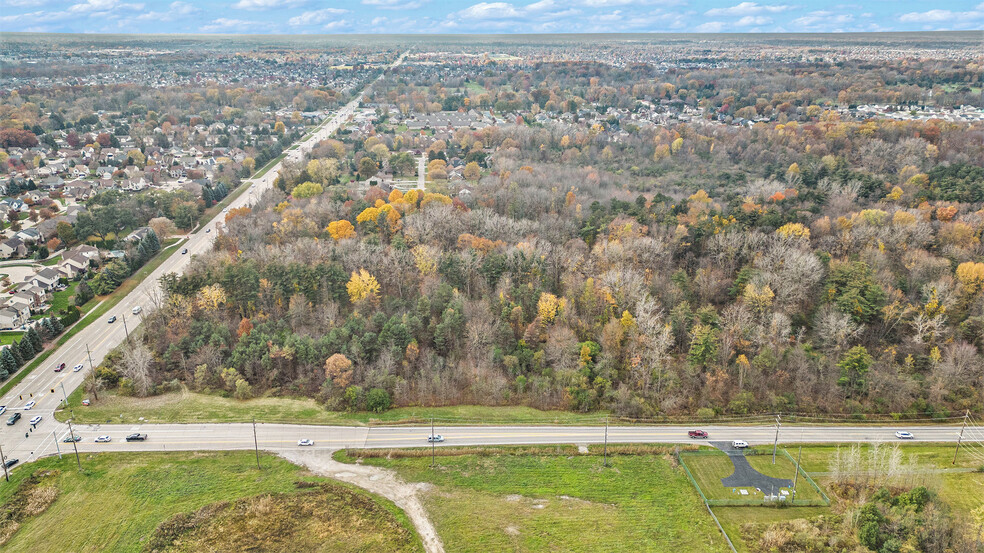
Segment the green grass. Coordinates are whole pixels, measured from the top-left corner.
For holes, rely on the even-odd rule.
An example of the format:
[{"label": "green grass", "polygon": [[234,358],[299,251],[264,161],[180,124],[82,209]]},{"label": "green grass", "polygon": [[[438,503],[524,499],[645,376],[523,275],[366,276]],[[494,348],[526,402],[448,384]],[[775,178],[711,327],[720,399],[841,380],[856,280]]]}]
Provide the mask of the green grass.
[{"label": "green grass", "polygon": [[9,345],[16,341],[19,342],[22,336],[23,336],[23,332],[0,332],[0,345]]},{"label": "green grass", "polygon": [[731,539],[733,544],[738,551],[744,553],[756,553],[758,552],[742,539],[741,525],[748,523],[770,523],[801,519],[808,519],[820,516],[828,516],[831,512],[830,507],[789,507],[783,508],[761,507],[713,507],[713,512],[717,517],[722,527]]},{"label": "green grass", "polygon": [[[734,473],[734,466],[727,454],[723,452],[705,450],[698,454],[684,454],[683,459],[707,500],[762,500],[771,490],[758,491],[753,487],[743,488],[749,492],[746,496],[736,492],[742,488],[725,487],[720,481]],[[772,465],[772,455],[747,455],[751,467],[768,476],[793,480],[795,472],[795,464],[781,453],[776,458],[776,464]],[[824,500],[802,473],[796,482],[796,498],[803,500]]]},{"label": "green grass", "polygon": [[[954,445],[948,445],[912,443],[891,443],[880,446],[886,448],[898,445],[901,449],[906,460],[915,459],[918,465],[925,468],[946,469],[955,467],[974,468],[981,466],[981,462],[972,455],[966,454],[958,457],[956,465],[952,465],[954,450]],[[830,471],[830,461],[839,447],[843,456],[851,449],[851,444],[831,445],[805,445],[802,449],[801,467],[809,473],[824,473]],[[861,444],[863,456],[870,451],[870,444]],[[788,448],[789,453],[795,458],[798,452],[796,448]]]},{"label": "green grass", "polygon": [[59,255],[40,261],[40,264],[46,266],[53,266],[57,264],[62,261],[62,257],[59,253]]},{"label": "green grass", "polygon": [[254,179],[259,178],[265,175],[269,170],[286,157],[287,153],[284,152],[269,162],[262,168],[254,174],[251,178]]},{"label": "green grass", "polygon": [[56,314],[68,307],[71,298],[74,294],[79,282],[69,282],[69,286],[65,290],[54,292],[49,303],[51,307],[51,313]]},{"label": "green grass", "polygon": [[[137,552],[144,551],[147,539],[161,523],[180,513],[190,513],[210,504],[265,494],[285,494],[297,501],[297,481],[325,483],[325,479],[310,476],[306,471],[281,459],[267,455],[261,457],[262,471],[257,471],[253,452],[212,452],[208,453],[108,453],[83,455],[84,472],[77,471],[74,456],[49,458],[16,468],[10,483],[0,486],[0,501],[7,502],[18,483],[38,469],[59,471],[49,481],[59,489],[59,496],[45,512],[27,519],[4,547],[5,551],[60,552]],[[364,532],[367,527],[391,530],[377,520],[355,520]],[[394,523],[408,533],[403,519]],[[419,551],[419,548],[408,547],[397,551]],[[358,492],[359,497],[369,499],[366,494]],[[339,532],[351,531],[340,527]]]},{"label": "green grass", "polygon": [[[428,423],[432,417],[439,422],[461,424],[499,423],[506,424],[603,424],[605,414],[582,414],[559,411],[540,411],[525,407],[504,407],[462,406],[427,408],[413,407],[394,409],[383,413],[351,412],[328,412],[312,399],[273,397],[239,400],[216,395],[187,392],[170,393],[148,398],[134,398],[101,391],[99,400],[84,408],[79,403],[88,396],[78,390],[69,397],[69,407],[74,410],[75,420],[80,422],[101,423],[111,420],[122,423],[135,422],[142,418],[147,422],[160,423],[205,422],[246,422],[254,418],[258,421],[346,425],[358,425],[374,423]],[[64,412],[55,414],[61,420],[67,419],[70,415]]]},{"label": "green grass", "polygon": [[465,83],[465,87],[468,91],[479,94],[488,93],[487,89],[481,85],[473,81],[468,81],[470,82]]},{"label": "green grass", "polygon": [[500,551],[542,552],[565,551],[647,551],[702,552],[727,551],[727,546],[681,468],[673,467],[668,457],[659,455],[614,455],[605,469],[600,455],[565,455],[540,454],[470,455],[439,458],[437,468],[429,468],[430,458],[367,458],[364,463],[395,469],[405,481],[432,483],[434,487],[422,493],[422,501],[447,550],[458,553]]},{"label": "green grass", "polygon": [[[180,239],[169,239],[164,241],[162,251],[122,283],[120,287],[104,299],[93,308],[88,308],[90,312],[58,338],[54,346],[43,352],[0,386],[0,396],[6,393],[24,379],[32,371],[43,363],[70,339],[114,307],[144,279],[180,248],[176,247]],[[99,300],[92,299],[86,306]]]}]

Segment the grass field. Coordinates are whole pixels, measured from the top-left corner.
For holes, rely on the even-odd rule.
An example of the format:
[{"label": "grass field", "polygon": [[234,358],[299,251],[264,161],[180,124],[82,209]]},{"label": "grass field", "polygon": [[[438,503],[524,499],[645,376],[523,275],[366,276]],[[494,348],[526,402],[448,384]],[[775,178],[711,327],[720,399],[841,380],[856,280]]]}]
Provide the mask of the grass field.
[{"label": "grass field", "polygon": [[72,281],[65,290],[53,292],[50,303],[51,309],[51,313],[56,314],[68,307],[71,298],[74,294],[79,282]]},{"label": "grass field", "polygon": [[[121,396],[110,392],[100,392],[99,400],[86,407],[81,407],[81,400],[86,398],[79,389],[69,397],[69,406],[74,410],[75,420],[81,423],[136,422],[142,417],[146,422],[161,423],[194,422],[243,422],[255,419],[259,422],[282,422],[345,425],[360,425],[374,423],[427,424],[433,417],[438,424],[477,424],[484,423],[523,424],[527,423],[548,424],[604,424],[604,414],[582,414],[559,411],[542,411],[520,406],[499,407],[463,406],[427,408],[413,407],[393,409],[382,413],[354,412],[328,412],[312,399],[273,397],[242,400],[190,392],[169,393],[149,398],[137,398]],[[55,413],[60,421],[70,417],[67,412]]]},{"label": "grass field", "polygon": [[[724,452],[703,452],[699,454],[685,454],[684,460],[705,496],[710,500],[762,500],[771,490],[758,491],[754,488],[745,488],[749,495],[740,495],[737,491],[741,489],[722,486],[721,480],[731,475],[734,471],[734,465]],[[795,472],[795,464],[781,453],[776,458],[776,464],[772,464],[772,455],[746,455],[751,467],[768,476],[793,480]],[[815,488],[801,475],[796,484],[796,498],[804,500],[823,500]]]},{"label": "grass field", "polygon": [[544,552],[646,551],[703,552],[727,551],[726,544],[681,468],[675,467],[669,455],[612,455],[606,469],[599,454],[571,454],[568,447],[560,454],[550,454],[551,448],[541,448],[539,453],[489,456],[467,455],[437,458],[437,469],[429,468],[430,458],[367,458],[364,463],[395,469],[405,481],[430,483],[434,486],[421,494],[425,506],[448,552],[486,552],[495,551]]},{"label": "grass field", "polygon": [[[191,514],[208,505],[255,497],[216,511],[216,516],[181,536],[187,545],[203,544],[203,548],[174,548],[167,551],[243,550],[290,551],[273,547],[277,542],[307,543],[312,537],[294,533],[317,530],[316,536],[328,547],[309,551],[368,551],[350,545],[360,542],[381,544],[380,551],[420,551],[419,541],[401,512],[398,517],[392,504],[378,503],[368,495],[337,485],[298,492],[297,482],[326,482],[277,457],[262,456],[263,471],[257,471],[252,452],[218,453],[108,453],[83,456],[84,472],[77,471],[74,457],[45,459],[16,469],[9,485],[0,486],[0,503],[9,502],[18,484],[36,470],[57,471],[44,480],[58,489],[58,497],[43,513],[27,518],[5,546],[4,551],[59,552],[142,552],[160,524],[182,513]],[[263,533],[251,542],[260,549],[239,548],[245,532],[252,530]],[[291,504],[298,515],[284,521],[283,508]],[[225,531],[218,535],[214,534],[219,524]],[[264,499],[257,494],[279,494]],[[262,546],[268,538],[272,547]]]},{"label": "grass field", "polygon": [[0,335],[0,345],[9,345],[15,342],[15,341],[19,342],[24,333],[22,332],[2,332]]},{"label": "grass field", "polygon": [[789,507],[783,508],[761,507],[714,507],[713,510],[722,526],[731,539],[733,544],[740,553],[759,553],[742,539],[741,526],[748,523],[770,523],[802,519],[810,519],[820,516],[828,516],[832,513],[830,507]]}]

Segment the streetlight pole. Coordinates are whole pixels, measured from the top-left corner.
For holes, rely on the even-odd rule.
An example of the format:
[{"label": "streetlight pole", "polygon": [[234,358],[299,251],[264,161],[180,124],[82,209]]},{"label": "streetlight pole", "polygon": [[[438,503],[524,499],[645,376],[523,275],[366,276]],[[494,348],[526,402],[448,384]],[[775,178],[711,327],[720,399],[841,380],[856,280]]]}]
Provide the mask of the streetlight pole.
[{"label": "streetlight pole", "polygon": [[128,343],[129,341],[129,337],[128,330],[125,317],[125,313],[122,313],[121,315],[126,335],[126,339]]},{"label": "streetlight pole", "polygon": [[0,464],[3,464],[5,480],[9,483],[9,475],[7,469],[5,456],[4,458],[2,450],[2,445],[0,445]]},{"label": "streetlight pole", "polygon": [[89,347],[87,342],[86,344],[86,349],[90,367],[90,370],[93,382],[92,391],[94,399],[98,401],[97,387],[95,381],[96,377],[94,373],[95,367],[93,364]]},{"label": "streetlight pole", "polygon": [[772,464],[775,464],[777,447],[779,435],[779,431],[781,426],[781,417],[777,413],[776,418],[776,430],[772,460]]},{"label": "streetlight pole", "polygon": [[74,451],[77,461],[78,467],[81,472],[82,469],[80,458],[78,452],[74,433],[71,422],[71,418],[67,421],[69,428],[71,437]]},{"label": "streetlight pole", "polygon": [[604,443],[604,447],[603,451],[604,459],[603,465],[607,468],[607,453],[608,431],[608,417],[606,416],[605,436]]},{"label": "streetlight pole", "polygon": [[953,460],[951,464],[955,465],[958,453],[961,445],[962,439],[967,423],[969,416],[969,409],[965,411],[963,423],[960,433],[958,437],[958,441],[956,447]]},{"label": "streetlight pole", "polygon": [[256,432],[255,416],[252,421],[253,434],[254,440],[254,446],[256,457],[257,466],[258,470],[261,470],[259,457],[258,450],[258,444]]},{"label": "streetlight pole", "polygon": [[60,448],[58,444],[57,437],[55,431],[52,431],[53,438],[56,448],[56,452],[61,460],[62,456],[60,452]]}]

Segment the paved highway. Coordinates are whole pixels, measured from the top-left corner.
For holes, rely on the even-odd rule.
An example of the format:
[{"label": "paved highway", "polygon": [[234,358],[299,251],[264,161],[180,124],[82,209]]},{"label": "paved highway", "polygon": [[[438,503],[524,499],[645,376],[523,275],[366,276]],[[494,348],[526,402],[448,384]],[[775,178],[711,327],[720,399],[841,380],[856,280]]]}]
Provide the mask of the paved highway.
[{"label": "paved highway", "polygon": [[[0,404],[7,409],[0,419],[0,444],[6,457],[16,457],[23,460],[40,455],[45,443],[51,444],[53,435],[67,434],[67,426],[54,420],[53,414],[65,397],[82,384],[92,365],[98,366],[107,354],[125,340],[128,331],[132,331],[139,325],[142,314],[134,314],[133,309],[137,307],[148,308],[151,303],[150,299],[159,295],[159,278],[168,273],[181,273],[187,266],[192,256],[211,250],[216,230],[226,215],[223,211],[209,221],[203,223],[197,232],[191,233],[173,248],[187,248],[188,254],[174,253],[100,320],[96,320],[69,340],[21,382],[0,399]],[[331,136],[354,115],[364,95],[365,90],[336,113],[306,140],[298,143],[298,148],[289,150],[285,159],[300,160],[320,141]],[[262,176],[248,181],[248,189],[227,206],[235,208],[251,205],[267,190],[271,188],[283,161],[275,165]],[[5,424],[9,416],[19,411],[23,418],[12,427]],[[33,427],[27,422],[38,414],[43,420]],[[54,372],[54,367],[63,361],[67,368],[59,373]],[[395,67],[405,59],[405,52],[390,67]],[[74,372],[72,367],[83,363],[83,370]],[[110,316],[117,316],[117,321],[111,324],[107,322]],[[36,402],[32,409],[25,409],[30,401]]]},{"label": "paved highway", "polygon": [[[232,423],[228,424],[112,424],[76,426],[73,430],[83,439],[77,445],[80,452],[121,451],[238,450],[254,448],[253,424]],[[256,424],[256,443],[261,450],[295,449],[299,439],[314,439],[313,449],[426,447],[431,426],[363,427],[340,427],[278,424]],[[522,444],[599,444],[605,441],[605,428],[601,426],[435,426],[435,432],[444,436],[446,440],[437,447]],[[780,443],[897,442],[894,433],[899,427],[849,426],[825,427],[797,427],[782,428]],[[705,441],[688,439],[686,426],[613,426],[608,429],[608,443],[701,443]],[[744,440],[753,445],[773,444],[775,427],[764,426],[703,426],[712,441]],[[934,442],[956,442],[959,426],[920,426],[912,429],[915,441]],[[38,441],[35,457],[73,451],[71,445],[59,442],[68,434],[67,427],[62,427],[57,447],[50,433]],[[125,437],[133,433],[148,434],[146,442],[125,442]],[[94,438],[109,435],[113,441],[106,443],[95,443]]]}]

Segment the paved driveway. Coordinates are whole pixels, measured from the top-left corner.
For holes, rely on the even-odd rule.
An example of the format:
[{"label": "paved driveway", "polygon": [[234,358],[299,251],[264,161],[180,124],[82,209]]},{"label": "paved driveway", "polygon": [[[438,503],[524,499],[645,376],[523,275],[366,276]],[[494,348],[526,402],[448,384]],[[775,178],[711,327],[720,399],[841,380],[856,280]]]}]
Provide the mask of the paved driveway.
[{"label": "paved driveway", "polygon": [[734,474],[721,479],[722,485],[733,488],[742,488],[751,487],[756,488],[767,494],[782,488],[792,488],[793,484],[792,480],[772,477],[765,475],[751,467],[749,462],[745,455],[743,450],[733,448],[730,442],[710,442],[711,445],[725,452],[734,465]]}]

